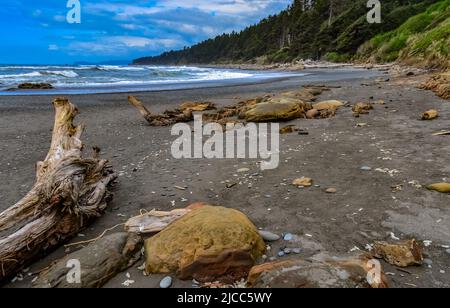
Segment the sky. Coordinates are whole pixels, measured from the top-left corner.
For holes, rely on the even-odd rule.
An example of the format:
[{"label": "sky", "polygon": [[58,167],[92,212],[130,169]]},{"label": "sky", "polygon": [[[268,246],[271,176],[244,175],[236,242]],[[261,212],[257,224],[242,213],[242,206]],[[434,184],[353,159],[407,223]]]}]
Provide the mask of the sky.
[{"label": "sky", "polygon": [[133,0],[79,0],[81,9],[81,24],[69,24],[66,17],[71,8],[67,8],[67,0],[7,0],[0,5],[0,64],[72,64],[76,62],[89,62],[96,63],[106,61],[124,60],[128,61],[143,56],[157,55],[165,51],[183,48],[225,32],[238,31],[286,8],[293,0]]}]

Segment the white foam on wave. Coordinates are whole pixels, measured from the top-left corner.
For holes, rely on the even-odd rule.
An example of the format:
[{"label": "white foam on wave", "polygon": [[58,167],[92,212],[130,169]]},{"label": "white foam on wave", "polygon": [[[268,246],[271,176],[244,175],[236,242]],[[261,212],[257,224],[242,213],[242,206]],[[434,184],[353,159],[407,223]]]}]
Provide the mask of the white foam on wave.
[{"label": "white foam on wave", "polygon": [[63,71],[44,71],[40,72],[40,74],[45,75],[51,75],[60,76],[68,78],[74,78],[79,76],[77,73],[71,70],[67,70]]},{"label": "white foam on wave", "polygon": [[94,82],[84,81],[77,83],[71,83],[59,82],[54,84],[55,87],[84,88],[102,87],[125,86],[147,85],[156,84],[167,84],[192,82],[213,81],[227,80],[245,78],[249,78],[253,76],[253,75],[249,73],[245,73],[226,71],[211,71],[207,73],[200,74],[194,78],[176,78],[161,80],[126,80],[110,79],[114,82]]},{"label": "white foam on wave", "polygon": [[0,75],[0,78],[5,78],[3,79],[10,78],[15,78],[32,77],[38,77],[43,75],[39,72],[32,72],[30,73],[16,74]]},{"label": "white foam on wave", "polygon": [[124,66],[106,65],[101,65],[103,66],[99,66],[95,67],[99,70],[110,71],[143,71],[147,69],[144,67],[128,66]]}]

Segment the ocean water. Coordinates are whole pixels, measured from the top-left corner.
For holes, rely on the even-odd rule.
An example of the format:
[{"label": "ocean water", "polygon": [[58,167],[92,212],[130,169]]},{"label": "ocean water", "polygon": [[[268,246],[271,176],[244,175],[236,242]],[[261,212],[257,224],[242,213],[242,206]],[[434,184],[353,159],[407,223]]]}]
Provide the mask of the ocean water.
[{"label": "ocean water", "polygon": [[[4,95],[62,93],[102,93],[138,90],[151,90],[180,88],[184,85],[216,84],[222,82],[233,80],[247,80],[286,76],[287,73],[275,73],[248,71],[180,66],[130,66],[96,65],[81,65],[79,66],[0,66],[0,94]],[[46,91],[6,91],[12,88],[16,88],[20,83],[51,83],[56,90]]]}]

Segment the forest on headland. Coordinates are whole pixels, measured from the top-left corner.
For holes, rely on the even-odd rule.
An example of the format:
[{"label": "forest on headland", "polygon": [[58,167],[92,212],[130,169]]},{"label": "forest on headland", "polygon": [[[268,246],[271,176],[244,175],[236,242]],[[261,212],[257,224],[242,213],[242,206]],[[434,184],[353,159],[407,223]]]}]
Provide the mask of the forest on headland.
[{"label": "forest on headland", "polygon": [[449,67],[450,25],[450,0],[381,0],[381,23],[369,23],[366,18],[369,11],[367,0],[295,0],[288,8],[276,15],[268,17],[242,31],[223,34],[182,50],[166,52],[158,56],[135,59],[133,64],[160,65],[212,64],[249,63],[257,64],[290,63],[305,59],[322,60],[337,62],[349,62],[354,61],[380,63],[400,61],[419,66],[445,68]]}]

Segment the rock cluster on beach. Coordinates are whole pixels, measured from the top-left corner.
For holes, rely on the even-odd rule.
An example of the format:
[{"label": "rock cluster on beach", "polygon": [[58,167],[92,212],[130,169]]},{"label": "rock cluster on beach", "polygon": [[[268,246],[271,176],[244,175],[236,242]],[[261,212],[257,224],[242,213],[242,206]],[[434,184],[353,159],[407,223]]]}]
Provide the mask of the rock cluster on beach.
[{"label": "rock cluster on beach", "polygon": [[129,102],[136,107],[151,126],[166,126],[181,122],[187,122],[192,121],[194,117],[193,112],[205,112],[202,119],[206,122],[215,122],[224,125],[231,122],[280,122],[293,120],[301,118],[307,119],[322,118],[327,118],[335,116],[336,112],[340,107],[344,106],[344,102],[336,100],[331,100],[312,104],[316,100],[318,95],[331,89],[325,86],[305,86],[299,90],[287,92],[280,95],[269,95],[239,102],[235,104],[217,109],[215,105],[207,102],[185,103],[178,108],[173,110],[167,110],[160,114],[152,114],[136,97],[129,97]]},{"label": "rock cluster on beach", "polygon": [[54,88],[51,84],[47,83],[24,83],[19,85],[18,84],[18,89],[25,90],[41,90],[52,89]]}]

